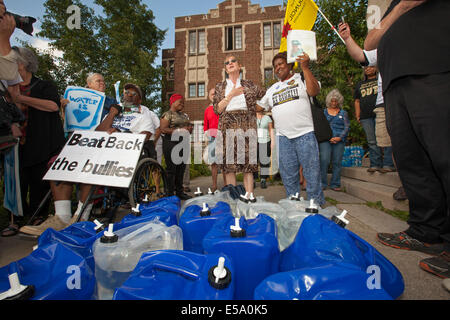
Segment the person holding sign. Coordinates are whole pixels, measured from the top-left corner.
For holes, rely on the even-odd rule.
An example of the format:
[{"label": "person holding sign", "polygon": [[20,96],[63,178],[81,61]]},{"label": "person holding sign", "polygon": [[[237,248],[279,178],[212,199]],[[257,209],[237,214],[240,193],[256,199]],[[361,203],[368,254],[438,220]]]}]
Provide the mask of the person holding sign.
[{"label": "person holding sign", "polygon": [[319,150],[318,142],[314,133],[314,128],[311,107],[309,98],[318,95],[321,87],[309,68],[309,56],[306,54],[298,56],[296,60],[299,64],[303,74],[293,73],[293,64],[287,64],[287,51],[276,54],[272,61],[275,73],[280,80],[268,89],[266,95],[257,103],[266,110],[271,109],[278,138],[280,172],[288,197],[301,192],[300,188],[299,169],[302,165],[305,179],[307,180],[307,193],[309,200],[313,199],[317,205],[325,205],[325,200],[321,185]]}]

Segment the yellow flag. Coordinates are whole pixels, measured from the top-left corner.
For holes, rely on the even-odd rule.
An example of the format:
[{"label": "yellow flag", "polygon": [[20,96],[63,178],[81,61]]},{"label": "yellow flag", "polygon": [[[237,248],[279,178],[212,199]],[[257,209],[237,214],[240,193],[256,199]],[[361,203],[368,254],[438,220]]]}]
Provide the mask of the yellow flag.
[{"label": "yellow flag", "polygon": [[282,35],[279,52],[287,51],[287,38],[289,30],[311,30],[313,27],[317,18],[319,8],[313,0],[288,0]]}]

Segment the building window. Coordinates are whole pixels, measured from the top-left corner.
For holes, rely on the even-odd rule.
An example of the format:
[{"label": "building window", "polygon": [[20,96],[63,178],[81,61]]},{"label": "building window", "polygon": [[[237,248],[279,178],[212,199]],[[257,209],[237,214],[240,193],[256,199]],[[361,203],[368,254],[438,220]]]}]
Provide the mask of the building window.
[{"label": "building window", "polygon": [[168,78],[172,80],[173,78],[174,80],[174,65],[175,61],[173,60],[171,60],[167,63],[169,64],[168,71]]},{"label": "building window", "polygon": [[189,53],[190,55],[203,54],[206,52],[206,35],[205,30],[195,30],[189,32]]},{"label": "building window", "polygon": [[264,47],[267,48],[279,48],[281,40],[281,23],[279,22],[273,22],[269,23],[265,23],[263,26],[263,31]]},{"label": "building window", "polygon": [[274,79],[274,75],[273,68],[268,68],[264,69],[264,79],[265,81],[269,81]]},{"label": "building window", "polygon": [[205,84],[203,83],[199,83],[197,87],[198,89],[198,97],[204,97],[205,95]]},{"label": "building window", "polygon": [[226,27],[225,30],[225,49],[226,51],[237,50],[241,50],[243,47],[242,26],[232,26],[230,27]]},{"label": "building window", "polygon": [[205,83],[192,83],[190,84],[189,85],[189,98],[205,97]]},{"label": "building window", "polygon": [[196,97],[196,84],[189,84],[189,97],[191,98]]}]

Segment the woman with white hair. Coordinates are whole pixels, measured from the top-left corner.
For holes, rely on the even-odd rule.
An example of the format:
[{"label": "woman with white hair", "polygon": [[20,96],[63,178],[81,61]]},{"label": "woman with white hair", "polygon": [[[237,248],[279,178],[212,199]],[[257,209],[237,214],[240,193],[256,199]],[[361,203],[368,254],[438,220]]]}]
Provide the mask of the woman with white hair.
[{"label": "woman with white hair", "polygon": [[332,166],[332,176],[330,182],[330,188],[335,191],[341,191],[341,174],[342,160],[345,147],[345,141],[349,131],[349,120],[347,112],[341,108],[344,102],[344,98],[338,89],[334,89],[326,96],[326,109],[324,109],[324,113],[329,123],[333,133],[332,138],[328,141],[324,141],[319,144],[322,188],[326,189],[328,185],[327,174],[330,161]]},{"label": "woman with white hair", "polygon": [[[41,80],[34,75],[38,69],[38,60],[33,51],[27,48],[20,48],[14,47],[18,57],[17,62],[20,75],[23,80],[18,86],[10,87],[9,90],[14,103],[20,107],[27,120],[22,127],[22,136],[19,148],[19,161],[22,203],[25,216],[33,214],[48,191],[50,187],[48,182],[42,180],[47,170],[47,165],[50,159],[59,153],[64,145],[65,141],[62,123],[59,115],[60,99],[56,85],[49,81]],[[57,228],[59,224],[52,223],[48,226]],[[42,212],[47,212],[45,207]]]}]

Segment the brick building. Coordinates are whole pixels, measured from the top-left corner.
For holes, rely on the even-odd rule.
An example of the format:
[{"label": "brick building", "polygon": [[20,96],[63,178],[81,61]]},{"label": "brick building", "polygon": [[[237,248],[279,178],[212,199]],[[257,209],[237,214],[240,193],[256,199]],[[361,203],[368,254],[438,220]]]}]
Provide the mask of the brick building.
[{"label": "brick building", "polygon": [[210,104],[207,97],[209,90],[219,82],[225,80],[226,75],[223,63],[227,54],[232,53],[238,57],[243,67],[242,72],[242,78],[251,80],[258,85],[264,85],[265,79],[273,79],[272,57],[278,52],[285,12],[285,8],[281,6],[262,7],[247,0],[227,0],[218,4],[216,9],[210,9],[207,13],[175,18],[175,49],[163,49],[162,58],[163,65],[168,71],[167,80],[162,93],[162,99],[167,101],[172,93],[181,93],[185,98],[185,111],[191,119],[199,123],[203,120],[204,109]]}]

